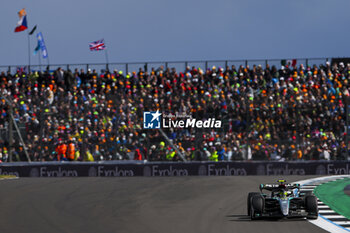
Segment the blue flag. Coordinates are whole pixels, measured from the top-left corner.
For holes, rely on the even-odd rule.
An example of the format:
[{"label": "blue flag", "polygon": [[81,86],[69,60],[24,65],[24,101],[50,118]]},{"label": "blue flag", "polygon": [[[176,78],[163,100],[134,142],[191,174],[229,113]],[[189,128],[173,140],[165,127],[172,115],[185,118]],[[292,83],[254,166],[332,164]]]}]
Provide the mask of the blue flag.
[{"label": "blue flag", "polygon": [[45,44],[42,33],[40,31],[37,35],[38,42],[39,42],[42,53],[42,57],[45,58],[49,57],[48,56],[48,54]]}]

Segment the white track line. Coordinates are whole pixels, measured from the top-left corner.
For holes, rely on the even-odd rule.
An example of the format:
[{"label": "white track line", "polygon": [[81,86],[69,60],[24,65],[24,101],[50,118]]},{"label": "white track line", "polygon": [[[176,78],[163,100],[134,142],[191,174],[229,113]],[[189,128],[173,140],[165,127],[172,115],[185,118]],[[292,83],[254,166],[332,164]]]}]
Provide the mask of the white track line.
[{"label": "white track line", "polygon": [[327,214],[336,213],[336,212],[329,208],[331,210],[319,210],[319,213],[322,214]]},{"label": "white track line", "polygon": [[337,223],[339,225],[350,225],[350,221],[334,221],[333,219],[333,222]]},{"label": "white track line", "polygon": [[339,219],[343,219],[341,218],[345,219],[347,218],[341,215],[330,215],[324,214],[323,216],[327,218]]},{"label": "white track line", "polygon": [[6,180],[19,179],[19,177],[12,177],[8,178],[0,178],[0,180]]}]

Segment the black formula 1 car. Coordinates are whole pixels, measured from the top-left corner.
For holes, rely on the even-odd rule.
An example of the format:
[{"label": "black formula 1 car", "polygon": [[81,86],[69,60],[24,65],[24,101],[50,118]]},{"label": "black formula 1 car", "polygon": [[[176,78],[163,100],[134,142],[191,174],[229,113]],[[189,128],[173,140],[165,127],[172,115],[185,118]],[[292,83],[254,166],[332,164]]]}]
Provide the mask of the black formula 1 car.
[{"label": "black formula 1 car", "polygon": [[[260,192],[251,192],[248,194],[247,203],[248,216],[253,220],[269,217],[283,218],[304,217],[308,219],[318,219],[318,208],[317,199],[315,195],[313,195],[312,191],[300,191],[300,184],[289,184],[284,180],[278,180],[276,184],[261,184],[259,188],[260,188]],[[265,195],[264,190],[270,191],[270,193]]]}]

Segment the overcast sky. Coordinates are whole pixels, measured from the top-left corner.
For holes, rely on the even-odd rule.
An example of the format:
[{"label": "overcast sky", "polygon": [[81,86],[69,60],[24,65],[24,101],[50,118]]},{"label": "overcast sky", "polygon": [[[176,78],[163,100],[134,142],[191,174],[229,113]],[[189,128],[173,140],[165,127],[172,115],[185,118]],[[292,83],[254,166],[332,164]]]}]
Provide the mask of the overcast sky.
[{"label": "overcast sky", "polygon": [[[38,23],[38,31],[42,32],[47,46],[51,64],[64,63],[82,63],[105,62],[104,52],[89,52],[88,42],[104,38],[108,50],[110,62],[158,61],[163,60],[173,61],[184,60],[243,59],[310,57],[335,57],[350,56],[350,13],[350,1],[346,0],[238,0],[175,0],[58,0],[2,0],[0,11],[0,65],[28,64],[27,47],[27,32],[13,33],[18,19],[17,13],[21,8],[26,7],[29,29]],[[31,45],[32,63],[37,63],[38,59],[32,53],[36,45],[36,37],[31,36]]]}]

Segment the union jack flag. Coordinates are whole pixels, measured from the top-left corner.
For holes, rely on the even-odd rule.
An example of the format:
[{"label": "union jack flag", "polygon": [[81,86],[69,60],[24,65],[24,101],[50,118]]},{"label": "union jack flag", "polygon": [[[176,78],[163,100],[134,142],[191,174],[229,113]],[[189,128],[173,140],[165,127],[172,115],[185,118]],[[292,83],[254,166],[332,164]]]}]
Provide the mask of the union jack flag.
[{"label": "union jack flag", "polygon": [[105,42],[104,44],[104,39],[103,39],[89,43],[90,52],[91,51],[97,51],[106,49]]}]

